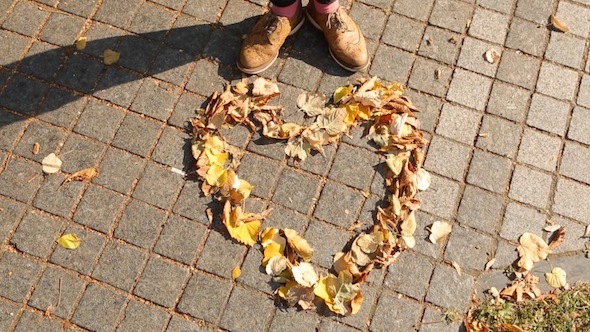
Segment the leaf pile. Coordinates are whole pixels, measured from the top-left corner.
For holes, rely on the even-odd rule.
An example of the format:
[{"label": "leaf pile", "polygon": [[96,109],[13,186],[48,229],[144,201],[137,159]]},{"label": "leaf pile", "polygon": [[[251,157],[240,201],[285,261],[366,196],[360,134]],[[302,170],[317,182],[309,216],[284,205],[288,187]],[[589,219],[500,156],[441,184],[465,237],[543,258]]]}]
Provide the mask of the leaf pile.
[{"label": "leaf pile", "polygon": [[[360,285],[374,268],[389,266],[404,249],[415,247],[416,214],[421,202],[415,197],[418,191],[427,189],[430,185],[430,175],[422,167],[427,142],[419,128],[419,122],[415,114],[418,110],[407,97],[403,96],[403,88],[397,83],[386,85],[374,78],[336,89],[328,105],[325,97],[314,94],[302,94],[297,101],[298,106],[311,120],[307,126],[283,121],[280,115],[283,107],[267,105],[269,101],[279,95],[278,85],[260,77],[251,85],[244,81],[228,87],[221,93],[214,93],[205,109],[199,110],[199,115],[191,120],[194,138],[192,152],[197,164],[197,173],[203,182],[201,188],[205,196],[214,194],[224,204],[222,219],[231,237],[242,243],[252,246],[259,241],[265,251],[262,264],[275,281],[282,285],[276,293],[290,305],[298,305],[304,309],[314,308],[314,300],[322,300],[331,311],[341,315],[354,314],[359,310],[363,299]],[[342,136],[363,122],[371,122],[368,138],[379,146],[379,153],[384,155],[388,169],[386,179],[388,207],[378,208],[377,217],[378,223],[357,236],[346,251],[335,254],[333,269],[335,274],[319,277],[310,261],[314,253],[307,242],[294,230],[269,228],[261,230],[261,224],[270,212],[250,213],[243,211],[244,201],[248,198],[253,187],[235,173],[239,151],[225,142],[218,130],[242,123],[253,131],[261,127],[264,137],[288,141],[284,152],[289,156],[303,161],[314,151],[324,155],[324,146],[338,142]],[[447,235],[451,228],[444,226],[435,236],[437,241]]]}]

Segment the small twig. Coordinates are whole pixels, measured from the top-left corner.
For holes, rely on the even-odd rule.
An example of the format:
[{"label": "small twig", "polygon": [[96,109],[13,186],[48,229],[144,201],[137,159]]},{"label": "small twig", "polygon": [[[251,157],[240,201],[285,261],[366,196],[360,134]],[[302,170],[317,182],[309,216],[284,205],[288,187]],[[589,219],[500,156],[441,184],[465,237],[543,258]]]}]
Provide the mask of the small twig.
[{"label": "small twig", "polygon": [[419,325],[423,326],[421,325],[425,325],[438,324],[443,323],[446,321],[440,320],[438,321],[428,322],[424,322]]},{"label": "small twig", "polygon": [[34,176],[27,181],[27,183],[29,183],[39,176],[39,174],[35,174]]},{"label": "small twig", "polygon": [[57,300],[56,308],[60,306],[62,294],[62,277],[59,277],[58,286],[58,302]]}]

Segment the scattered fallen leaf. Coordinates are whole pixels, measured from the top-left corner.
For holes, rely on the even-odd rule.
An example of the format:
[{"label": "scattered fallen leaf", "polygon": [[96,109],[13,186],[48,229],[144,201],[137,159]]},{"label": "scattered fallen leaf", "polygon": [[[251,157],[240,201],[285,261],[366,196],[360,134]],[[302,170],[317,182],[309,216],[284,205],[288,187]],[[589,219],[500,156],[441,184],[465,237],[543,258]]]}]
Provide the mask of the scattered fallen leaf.
[{"label": "scattered fallen leaf", "polygon": [[455,261],[453,261],[452,264],[453,267],[457,272],[460,277],[462,274],[462,270],[459,264]]},{"label": "scattered fallen leaf", "polygon": [[299,95],[297,99],[297,105],[301,111],[305,112],[309,117],[314,117],[323,113],[324,107],[326,101],[323,95],[306,92]]},{"label": "scattered fallen leaf", "polygon": [[427,190],[430,186],[431,182],[431,175],[427,171],[422,168],[421,168],[417,171],[416,175],[417,189],[423,191]]},{"label": "scattered fallen leaf", "polygon": [[550,241],[548,245],[549,249],[553,250],[560,245],[565,241],[566,229],[565,227],[560,227],[555,234],[553,234]]},{"label": "scattered fallen leaf", "polygon": [[231,274],[232,280],[233,280],[237,279],[241,274],[241,268],[238,266],[237,266],[233,269],[232,270]]},{"label": "scattered fallen leaf", "polygon": [[502,328],[504,328],[506,332],[527,332],[527,331],[515,325],[507,323],[502,323]]},{"label": "scattered fallen leaf", "polygon": [[268,275],[278,276],[279,275],[287,268],[288,262],[287,258],[281,255],[277,255],[279,256],[274,256],[269,259],[265,270]]},{"label": "scattered fallen leaf", "polygon": [[567,283],[566,278],[566,272],[562,269],[558,267],[554,267],[551,271],[552,272],[545,273],[545,278],[548,284],[554,288],[562,288],[566,287]]},{"label": "scattered fallen leaf", "polygon": [[32,152],[35,156],[36,155],[39,153],[40,149],[40,144],[36,142],[36,144],[35,142],[32,148]]},{"label": "scattered fallen leaf", "polygon": [[318,282],[318,277],[313,266],[309,263],[303,262],[298,265],[292,267],[292,273],[294,278],[297,283],[305,287],[312,287]]},{"label": "scattered fallen leaf", "polygon": [[517,248],[520,258],[518,262],[517,261],[517,266],[524,270],[529,271],[533,268],[533,263],[538,262],[547,258],[548,254],[552,251],[544,240],[538,236],[534,234],[530,233],[523,233],[519,239],[520,244]]},{"label": "scattered fallen leaf", "polygon": [[500,54],[496,51],[492,49],[490,49],[485,52],[485,58],[488,63],[493,64],[497,62],[500,58]]},{"label": "scattered fallen leaf", "polygon": [[552,14],[550,17],[551,25],[556,29],[561,32],[565,33],[569,31],[569,27],[559,20],[556,16]]},{"label": "scattered fallen leaf", "polygon": [[437,68],[434,73],[434,77],[436,80],[440,79],[441,75],[441,69],[439,68]]},{"label": "scattered fallen leaf", "polygon": [[494,264],[496,260],[496,258],[492,258],[492,259],[488,261],[485,265],[484,271],[485,269],[486,271],[490,269]]},{"label": "scattered fallen leaf", "polygon": [[120,53],[117,52],[109,49],[106,49],[103,53],[103,60],[104,64],[109,65],[116,63],[119,59],[120,57]]},{"label": "scattered fallen leaf", "polygon": [[62,161],[54,154],[56,153],[51,153],[42,160],[43,172],[47,174],[51,174],[55,173],[59,171],[62,165]]},{"label": "scattered fallen leaf", "polygon": [[87,44],[87,37],[83,36],[84,37],[79,37],[75,42],[75,46],[77,50],[82,50],[86,48]]},{"label": "scattered fallen leaf", "polygon": [[429,240],[433,243],[439,243],[450,233],[452,229],[452,225],[446,222],[442,221],[437,221],[432,224],[432,225],[430,229],[431,234],[429,236]]},{"label": "scattered fallen leaf", "polygon": [[90,167],[76,172],[70,175],[63,181],[62,185],[66,184],[72,181],[82,181],[86,182],[90,181],[96,177],[99,173],[98,168],[94,167]]},{"label": "scattered fallen leaf", "polygon": [[292,247],[295,252],[306,262],[311,260],[313,256],[313,250],[306,240],[302,237],[295,231],[291,229],[284,229],[284,233],[287,239],[288,244]]},{"label": "scattered fallen leaf", "polygon": [[273,82],[267,79],[263,78],[259,77],[261,78],[257,78],[253,83],[252,95],[256,96],[268,96],[272,95],[277,94],[279,93],[279,89],[276,83]]},{"label": "scattered fallen leaf", "polygon": [[79,237],[75,234],[71,233],[67,234],[65,234],[58,239],[57,242],[63,247],[67,249],[75,249],[80,245],[80,241]]}]

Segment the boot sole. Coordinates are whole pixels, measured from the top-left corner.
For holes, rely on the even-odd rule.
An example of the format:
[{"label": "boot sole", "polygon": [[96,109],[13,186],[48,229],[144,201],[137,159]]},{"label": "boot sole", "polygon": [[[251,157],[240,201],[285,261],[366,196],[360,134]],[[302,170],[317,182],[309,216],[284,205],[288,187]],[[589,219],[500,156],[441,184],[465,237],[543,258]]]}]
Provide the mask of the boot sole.
[{"label": "boot sole", "polygon": [[[278,58],[279,52],[277,52],[277,53],[273,58],[272,60],[265,64],[261,66],[253,68],[245,68],[240,64],[239,59],[236,64],[239,70],[246,74],[253,75],[260,73],[264,71],[273,65],[277,58]],[[288,36],[292,36],[294,34],[298,32],[303,25],[305,21],[307,15],[303,15],[301,22],[290,32]]]},{"label": "boot sole", "polygon": [[[343,68],[349,71],[354,72],[355,72],[367,69],[371,61],[367,61],[367,63],[362,66],[354,67],[349,66],[341,62],[333,53],[331,48],[329,46],[329,52],[334,61]],[[307,18],[312,25],[317,29],[323,32],[322,28],[319,25],[311,16],[307,10],[306,9],[306,14]]]}]

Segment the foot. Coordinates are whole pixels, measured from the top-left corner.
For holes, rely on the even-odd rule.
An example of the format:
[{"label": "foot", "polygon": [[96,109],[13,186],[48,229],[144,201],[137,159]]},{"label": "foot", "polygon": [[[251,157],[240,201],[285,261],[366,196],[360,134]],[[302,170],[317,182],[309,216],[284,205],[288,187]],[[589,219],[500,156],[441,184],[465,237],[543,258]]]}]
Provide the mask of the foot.
[{"label": "foot", "polygon": [[281,47],[284,43],[287,37],[298,31],[303,24],[305,17],[300,1],[296,14],[290,18],[275,15],[270,11],[261,17],[248,34],[243,42],[237,62],[237,67],[243,72],[247,74],[257,74],[269,68],[277,58]]},{"label": "foot", "polygon": [[310,0],[310,4],[306,7],[307,17],[314,26],[322,31],[328,44],[331,56],[339,65],[348,70],[353,72],[363,70],[367,68],[369,64],[369,58],[365,40],[357,24],[351,19],[343,8],[339,7],[335,12],[327,14],[322,14],[317,11],[314,6],[314,2]]}]

